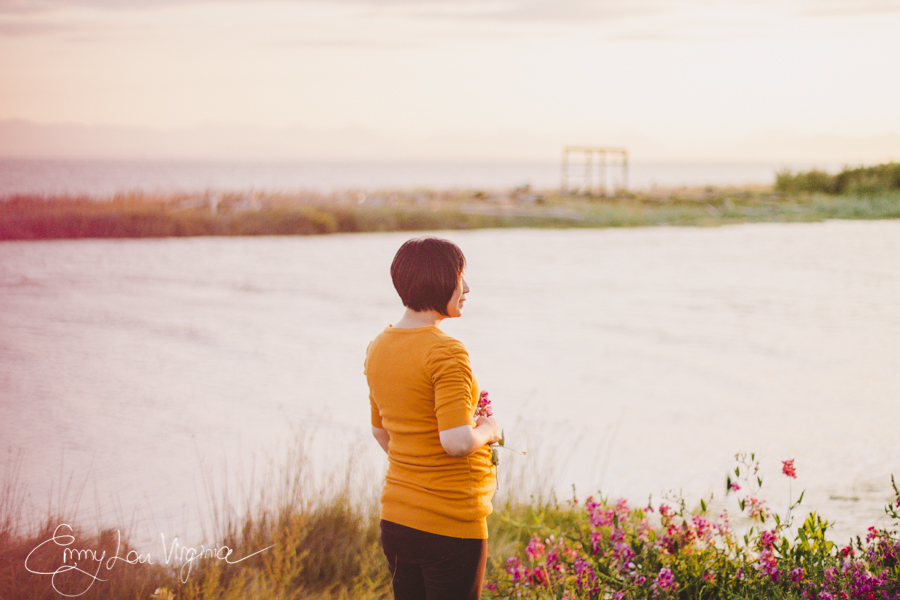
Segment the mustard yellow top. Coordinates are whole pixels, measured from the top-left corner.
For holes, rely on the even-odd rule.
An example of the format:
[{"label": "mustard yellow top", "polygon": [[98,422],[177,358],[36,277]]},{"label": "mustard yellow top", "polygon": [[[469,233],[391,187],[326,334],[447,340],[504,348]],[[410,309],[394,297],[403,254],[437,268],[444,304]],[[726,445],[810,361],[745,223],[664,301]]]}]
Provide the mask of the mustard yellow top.
[{"label": "mustard yellow top", "polygon": [[388,431],[390,438],[388,455],[389,463],[382,495],[382,519],[427,532],[459,538],[487,539],[486,516],[492,512],[491,500],[496,486],[489,445],[466,457],[451,457],[441,446],[438,432],[463,425],[473,426],[479,391],[471,370],[468,354],[463,344],[434,326],[414,329],[387,328],[369,344],[365,362],[365,371],[370,391],[371,424]]}]

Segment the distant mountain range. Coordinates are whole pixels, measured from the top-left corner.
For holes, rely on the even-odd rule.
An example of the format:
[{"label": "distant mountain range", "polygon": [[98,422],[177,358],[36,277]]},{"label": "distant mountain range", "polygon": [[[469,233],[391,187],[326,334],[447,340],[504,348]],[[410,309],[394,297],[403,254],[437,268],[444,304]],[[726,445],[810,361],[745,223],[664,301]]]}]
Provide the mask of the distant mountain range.
[{"label": "distant mountain range", "polygon": [[586,133],[576,138],[521,132],[490,132],[478,135],[437,135],[408,138],[386,135],[359,128],[325,130],[298,126],[275,128],[206,125],[169,130],[104,125],[44,124],[18,119],[0,120],[0,158],[52,158],[188,160],[287,160],[424,161],[556,161],[564,144],[601,144],[627,147],[634,160],[702,161],[804,161],[855,164],[900,160],[900,133],[890,133],[868,138],[831,135],[804,135],[778,131],[762,132],[739,139],[710,142],[706,141],[666,145],[638,133]]}]

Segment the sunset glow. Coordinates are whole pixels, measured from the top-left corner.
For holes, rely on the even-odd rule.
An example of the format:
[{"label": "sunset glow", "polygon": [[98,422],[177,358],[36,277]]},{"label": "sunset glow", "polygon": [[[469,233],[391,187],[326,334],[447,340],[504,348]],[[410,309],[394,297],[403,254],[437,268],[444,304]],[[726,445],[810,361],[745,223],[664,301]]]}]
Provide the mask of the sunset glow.
[{"label": "sunset glow", "polygon": [[[865,139],[900,133],[900,80],[887,72],[894,57],[900,56],[900,2],[699,0],[578,2],[520,1],[493,2],[357,1],[205,2],[198,0],[128,3],[98,0],[23,2],[0,0],[0,119],[23,119],[44,124],[110,125],[167,130],[205,125],[280,128],[291,126],[382,137],[395,142],[429,139],[452,155],[474,145],[487,154],[553,157],[562,143],[624,143],[649,156],[707,156],[727,146],[745,158],[778,156],[786,136],[826,136]],[[882,144],[872,158],[888,159],[892,146]],[[504,145],[510,138],[528,141]]]}]

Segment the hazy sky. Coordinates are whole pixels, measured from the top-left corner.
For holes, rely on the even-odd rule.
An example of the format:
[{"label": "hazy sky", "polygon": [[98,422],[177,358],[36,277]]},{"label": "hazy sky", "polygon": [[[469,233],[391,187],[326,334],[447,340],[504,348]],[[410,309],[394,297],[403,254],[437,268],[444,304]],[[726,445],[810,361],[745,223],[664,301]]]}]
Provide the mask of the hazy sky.
[{"label": "hazy sky", "polygon": [[127,0],[0,0],[0,119],[21,118],[43,123],[103,124],[172,129],[204,124],[360,130],[398,138],[442,136],[476,140],[488,135],[525,135],[581,143],[616,143],[647,138],[674,148],[764,136],[774,132],[866,138],[900,132],[900,0],[396,0],[283,0],[279,1]]}]

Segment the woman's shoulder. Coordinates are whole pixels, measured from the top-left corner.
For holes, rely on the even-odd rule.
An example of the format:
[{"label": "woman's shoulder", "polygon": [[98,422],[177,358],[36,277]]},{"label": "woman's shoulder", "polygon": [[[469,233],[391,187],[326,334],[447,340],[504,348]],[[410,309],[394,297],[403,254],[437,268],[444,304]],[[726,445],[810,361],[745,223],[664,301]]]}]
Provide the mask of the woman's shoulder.
[{"label": "woman's shoulder", "polygon": [[427,343],[428,347],[427,355],[430,360],[445,360],[451,358],[468,362],[469,356],[464,344],[460,341],[438,328],[434,328],[434,330],[429,332]]}]

